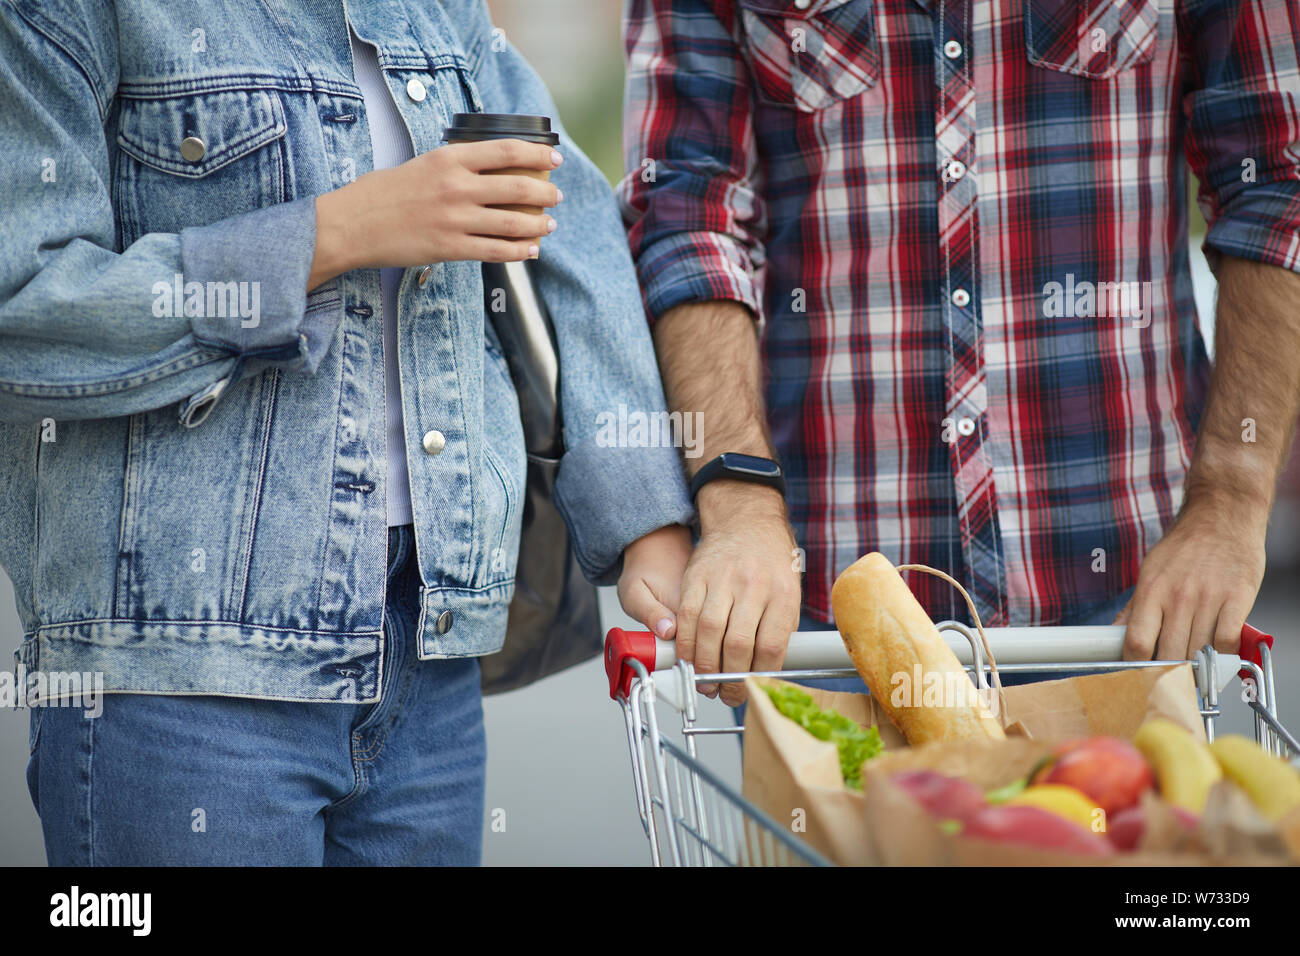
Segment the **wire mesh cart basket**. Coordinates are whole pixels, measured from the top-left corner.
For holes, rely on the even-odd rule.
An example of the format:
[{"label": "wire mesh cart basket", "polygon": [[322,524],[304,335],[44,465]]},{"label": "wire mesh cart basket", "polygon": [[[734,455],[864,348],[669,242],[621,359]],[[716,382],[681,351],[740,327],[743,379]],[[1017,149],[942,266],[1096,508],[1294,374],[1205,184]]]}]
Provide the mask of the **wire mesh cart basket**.
[{"label": "wire mesh cart basket", "polygon": [[[697,744],[699,737],[740,735],[744,726],[708,727],[697,724],[697,690],[701,685],[739,682],[750,676],[771,676],[793,681],[857,676],[838,631],[802,631],[792,635],[781,672],[697,674],[690,663],[676,661],[674,643],[645,632],[614,629],[607,634],[604,657],[611,698],[617,701],[625,719],[637,806],[654,866],[720,866],[831,865],[829,861],[749,801],[701,760]],[[1191,662],[1207,736],[1213,741],[1224,693],[1234,680],[1240,683],[1241,698],[1253,711],[1255,740],[1268,752],[1300,761],[1300,742],[1278,721],[1272,659],[1272,637],[1248,625],[1243,629],[1240,655],[1227,655],[1205,646]],[[1000,674],[1031,673],[1046,681],[1054,676],[1132,668],[1170,666],[1168,661],[1125,662],[1121,659],[1125,629],[1121,626],[985,628],[984,632]],[[981,688],[988,688],[988,664],[975,631],[956,621],[940,622],[938,629]],[[680,722],[680,743],[665,731]],[[661,713],[671,722],[661,726]]]}]

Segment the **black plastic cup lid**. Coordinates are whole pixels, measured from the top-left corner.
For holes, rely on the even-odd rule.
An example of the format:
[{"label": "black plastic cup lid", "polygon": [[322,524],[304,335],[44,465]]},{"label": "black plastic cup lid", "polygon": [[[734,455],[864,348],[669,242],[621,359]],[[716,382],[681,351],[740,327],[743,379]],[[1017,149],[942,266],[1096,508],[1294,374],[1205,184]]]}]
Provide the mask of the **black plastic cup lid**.
[{"label": "black plastic cup lid", "polygon": [[551,129],[551,119],[545,116],[520,114],[458,113],[453,116],[452,124],[446,130],[445,137],[448,142],[463,142],[499,139],[518,139],[555,146],[559,143],[559,135]]}]

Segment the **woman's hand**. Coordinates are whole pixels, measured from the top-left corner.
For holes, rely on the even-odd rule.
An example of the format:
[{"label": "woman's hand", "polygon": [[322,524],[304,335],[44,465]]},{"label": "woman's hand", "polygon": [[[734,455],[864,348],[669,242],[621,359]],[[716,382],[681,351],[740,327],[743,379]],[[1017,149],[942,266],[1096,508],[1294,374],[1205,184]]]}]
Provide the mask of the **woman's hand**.
[{"label": "woman's hand", "polygon": [[623,570],[617,585],[618,597],[625,612],[661,638],[672,639],[676,633],[676,613],[679,606],[682,578],[692,550],[689,530],[681,525],[670,525],[642,536],[625,549]]},{"label": "woman's hand", "polygon": [[308,282],[309,290],[351,269],[416,266],[445,261],[470,260],[489,262],[521,261],[538,255],[538,241],[556,228],[553,217],[494,208],[507,205],[546,208],[557,206],[563,196],[554,184],[525,175],[499,174],[500,170],[531,170],[550,173],[563,159],[553,147],[516,140],[496,140],[447,145],[415,157],[396,167],[367,173],[342,188],[318,196],[315,256]]}]

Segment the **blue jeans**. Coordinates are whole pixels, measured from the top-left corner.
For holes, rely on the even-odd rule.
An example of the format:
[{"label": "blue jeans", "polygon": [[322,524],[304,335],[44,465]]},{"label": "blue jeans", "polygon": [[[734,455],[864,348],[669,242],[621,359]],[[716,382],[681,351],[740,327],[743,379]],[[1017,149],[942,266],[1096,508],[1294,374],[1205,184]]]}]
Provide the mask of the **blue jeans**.
[{"label": "blue jeans", "polygon": [[[1117,614],[1121,611],[1133,594],[1133,588],[1129,588],[1106,602],[1086,609],[1075,617],[1060,622],[1062,626],[1106,626],[1112,624]],[[798,684],[834,691],[852,693],[867,693],[868,689],[860,677],[803,680]],[[1046,675],[1033,672],[1022,672],[1007,675],[1001,680],[1004,686],[1030,683],[1043,679],[1060,679],[1098,671],[1074,673],[1063,673]],[[836,626],[811,618],[805,612],[800,619],[798,630],[833,630]],[[732,708],[737,724],[743,724],[745,704]]]},{"label": "blue jeans", "polygon": [[368,704],[296,702],[216,696],[106,695],[101,716],[86,718],[81,707],[33,707],[28,786],[41,821],[49,865],[477,865],[481,857],[486,752],[477,658],[419,661],[416,652],[419,582],[412,527],[389,528],[387,595],[381,700]]}]

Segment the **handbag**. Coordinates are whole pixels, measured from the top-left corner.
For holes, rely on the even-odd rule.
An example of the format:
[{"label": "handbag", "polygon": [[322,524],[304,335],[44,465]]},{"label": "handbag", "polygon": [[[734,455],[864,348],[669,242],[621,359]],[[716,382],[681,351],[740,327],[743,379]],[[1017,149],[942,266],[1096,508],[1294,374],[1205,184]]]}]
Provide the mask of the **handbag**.
[{"label": "handbag", "polygon": [[537,290],[531,262],[483,263],[485,312],[497,335],[518,397],[527,457],[527,468],[517,569],[504,646],[499,652],[479,658],[484,695],[516,689],[601,654],[603,648],[596,589],[581,573],[565,522],[553,502],[552,494],[564,449],[559,386],[559,354],[553,322]]}]

